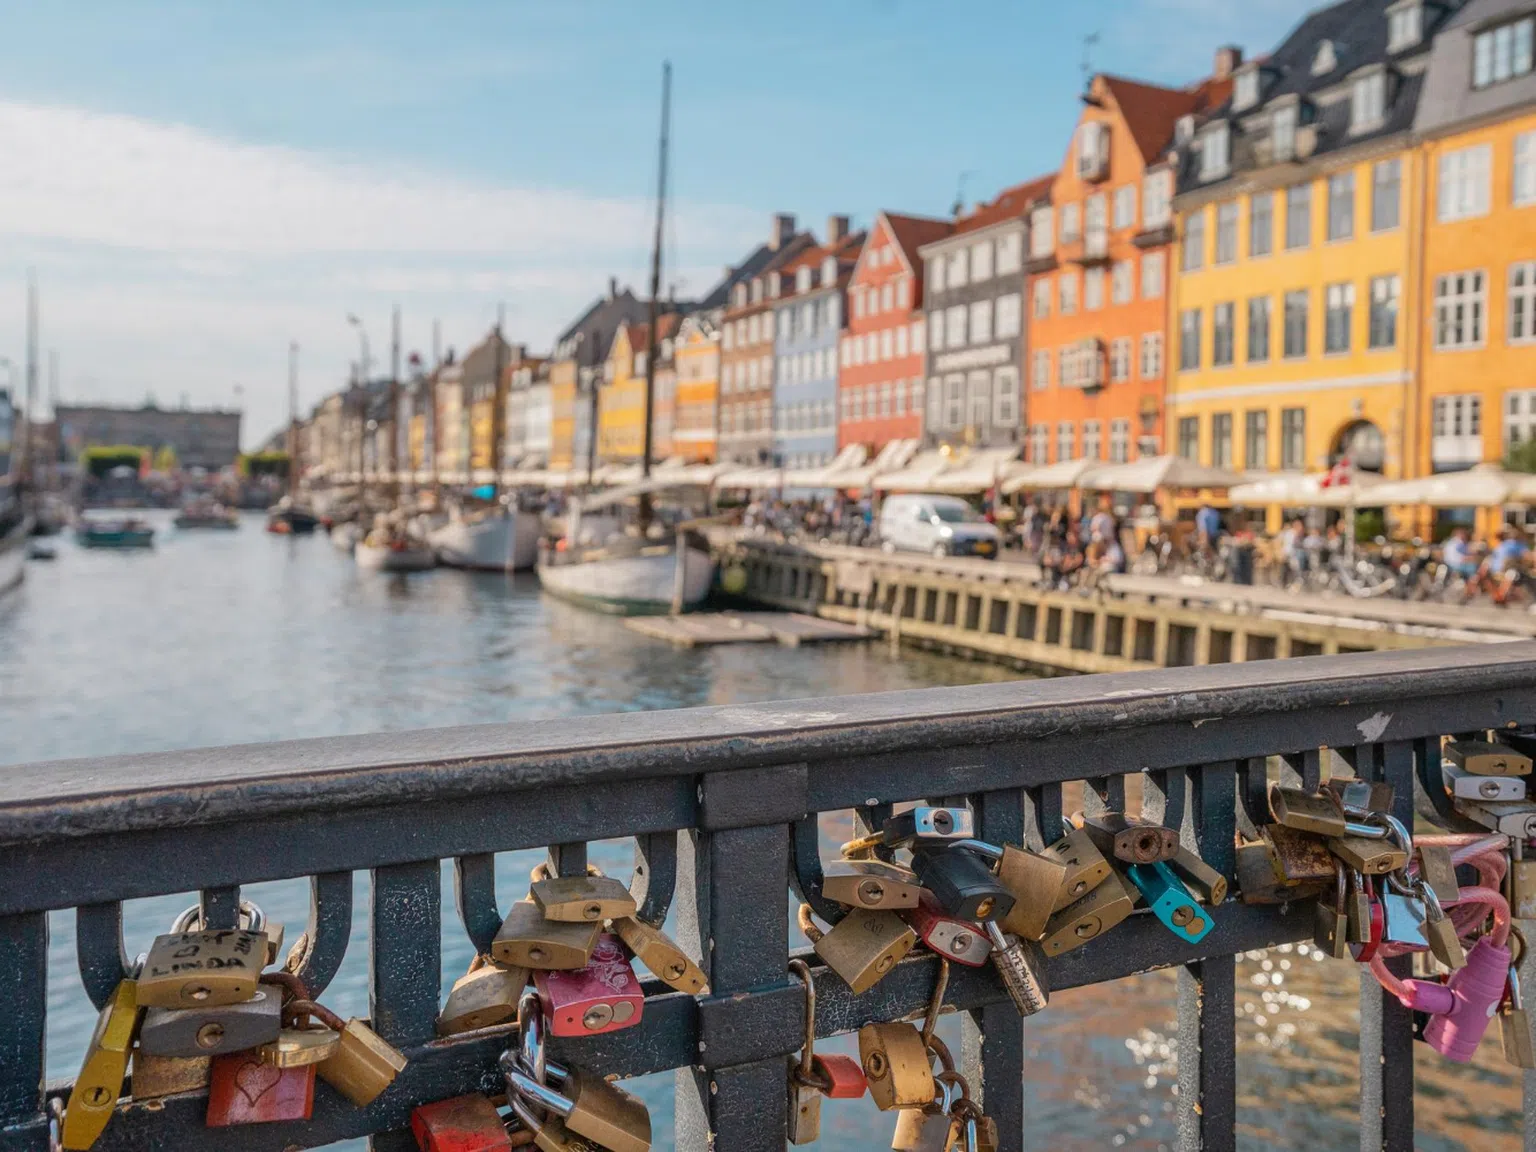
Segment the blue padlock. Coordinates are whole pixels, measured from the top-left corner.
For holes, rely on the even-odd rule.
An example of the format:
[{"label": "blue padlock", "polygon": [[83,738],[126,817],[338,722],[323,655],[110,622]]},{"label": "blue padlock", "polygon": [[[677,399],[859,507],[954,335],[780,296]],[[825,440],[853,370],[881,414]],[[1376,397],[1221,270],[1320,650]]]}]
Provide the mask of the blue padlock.
[{"label": "blue padlock", "polygon": [[1214,925],[1209,909],[1200,906],[1165,862],[1129,865],[1127,875],[1158,919],[1175,934],[1191,942],[1198,942],[1208,935]]}]

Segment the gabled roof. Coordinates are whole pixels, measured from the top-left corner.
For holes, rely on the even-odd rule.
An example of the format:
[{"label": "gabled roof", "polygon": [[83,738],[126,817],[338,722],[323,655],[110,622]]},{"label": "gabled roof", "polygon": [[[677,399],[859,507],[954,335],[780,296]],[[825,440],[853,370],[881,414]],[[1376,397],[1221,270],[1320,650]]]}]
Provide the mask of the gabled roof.
[{"label": "gabled roof", "polygon": [[[785,275],[793,278],[803,266],[812,270],[814,290],[831,286],[822,282],[820,272],[827,257],[836,256],[839,266],[839,275],[851,269],[858,259],[868,235],[864,230],[847,235],[834,244],[807,247],[784,264],[779,270]],[[784,299],[794,292],[792,283],[780,298]]]},{"label": "gabled roof", "polygon": [[726,274],[704,297],[699,304],[700,309],[709,310],[723,308],[729,301],[730,292],[735,284],[748,280],[765,269],[776,253],[775,249],[765,242],[754,250],[741,264],[727,270]]},{"label": "gabled roof", "polygon": [[1056,173],[1034,178],[1002,190],[992,201],[979,204],[969,213],[961,216],[954,223],[948,235],[957,236],[967,234],[1013,219],[1020,219],[1027,215],[1033,202],[1049,197]]},{"label": "gabled roof", "polygon": [[1217,107],[1226,101],[1231,91],[1231,79],[1208,79],[1188,89],[1166,88],[1103,73],[1103,84],[1115,101],[1121,117],[1136,144],[1145,164],[1153,164],[1173,139],[1177,122],[1185,115],[1199,115]]},{"label": "gabled roof", "polygon": [[888,230],[910,268],[915,269],[920,266],[918,251],[922,246],[950,235],[956,226],[952,220],[882,212],[881,215],[887,223]]}]

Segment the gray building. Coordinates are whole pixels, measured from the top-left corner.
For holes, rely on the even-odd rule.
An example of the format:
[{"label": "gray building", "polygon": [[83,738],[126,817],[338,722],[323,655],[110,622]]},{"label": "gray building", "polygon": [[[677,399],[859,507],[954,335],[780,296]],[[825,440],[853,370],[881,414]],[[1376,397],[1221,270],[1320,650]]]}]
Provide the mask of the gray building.
[{"label": "gray building", "polygon": [[1533,42],[1536,38],[1536,6],[1529,0],[1470,0],[1435,37],[1422,93],[1414,121],[1414,131],[1421,136],[1435,136],[1454,129],[1470,128],[1482,120],[1501,119],[1515,111],[1536,107],[1536,63],[1533,59]]},{"label": "gray building", "polygon": [[104,446],[130,446],[148,448],[153,454],[170,447],[182,468],[199,467],[216,470],[235,463],[240,453],[240,411],[183,409],[166,410],[149,403],[141,407],[79,406],[60,404],[55,407],[61,450],[69,458],[77,458],[86,448]]}]

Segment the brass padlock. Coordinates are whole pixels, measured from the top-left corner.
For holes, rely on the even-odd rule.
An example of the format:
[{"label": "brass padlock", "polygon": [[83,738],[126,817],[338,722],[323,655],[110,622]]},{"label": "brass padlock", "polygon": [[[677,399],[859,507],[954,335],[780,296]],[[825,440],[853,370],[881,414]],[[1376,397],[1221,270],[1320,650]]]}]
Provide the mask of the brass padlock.
[{"label": "brass padlock", "polygon": [[1270,808],[1276,823],[1288,828],[1325,837],[1345,835],[1346,815],[1331,796],[1311,793],[1299,788],[1284,787],[1276,785],[1270,791]]},{"label": "brass padlock", "polygon": [[1058,911],[1080,899],[1107,879],[1111,871],[1108,861],[1082,829],[1075,829],[1044,851],[1043,856],[1066,865],[1066,872],[1052,910]]},{"label": "brass padlock", "polygon": [[1442,845],[1430,845],[1419,843],[1414,846],[1419,862],[1418,876],[1432,889],[1438,901],[1443,905],[1453,903],[1460,899],[1460,890],[1450,849]]},{"label": "brass padlock", "polygon": [[1015,905],[999,923],[1003,932],[1037,942],[1042,936],[1071,870],[1064,860],[1044,854],[1033,852],[1018,846],[1004,844],[998,861],[997,878],[1015,897]]},{"label": "brass padlock", "polygon": [[1228,879],[1207,863],[1194,850],[1181,845],[1178,852],[1166,863],[1198,900],[1212,907],[1218,906],[1225,901],[1229,888]]},{"label": "brass padlock", "polygon": [[868,1082],[870,1095],[879,1109],[885,1111],[901,1108],[922,1107],[933,1101],[936,1094],[931,1055],[918,1029],[909,1022],[869,1023],[860,1029],[858,1036],[861,1064]]},{"label": "brass padlock", "polygon": [[574,1067],[567,1070],[563,1091],[556,1092],[519,1068],[508,1068],[502,1064],[509,1091],[530,1105],[544,1109],[563,1122],[564,1129],[593,1143],[575,1143],[567,1146],[575,1149],[600,1148],[609,1152],[649,1152],[651,1145],[651,1124],[647,1108],[639,1099],[606,1080]]},{"label": "brass padlock", "polygon": [[1097,938],[1127,918],[1133,911],[1138,894],[1117,872],[1111,871],[1103,882],[1080,899],[1056,912],[1047,924],[1042,946],[1048,956],[1061,955]]},{"label": "brass padlock", "polygon": [[1236,850],[1236,873],[1241,901],[1247,905],[1282,904],[1319,895],[1323,890],[1323,884],[1312,882],[1289,887],[1277,881],[1272,849],[1267,841],[1239,843]]},{"label": "brass padlock", "polygon": [[1354,821],[1370,813],[1387,813],[1391,811],[1395,794],[1392,785],[1382,781],[1366,781],[1354,777],[1338,776],[1329,779],[1323,783],[1321,790],[1325,796],[1331,798],[1337,808],[1345,814],[1347,819]]},{"label": "brass padlock", "polygon": [[[1514,1066],[1524,1069],[1536,1069],[1536,1046],[1533,1046],[1531,1021],[1523,1003],[1523,997],[1517,967],[1517,963],[1510,966],[1508,978],[1509,997],[1502,1005],[1499,1012],[1502,1050],[1507,1061]],[[1522,952],[1525,937],[1521,936]]]},{"label": "brass padlock", "polygon": [[159,1099],[175,1094],[205,1090],[209,1084],[212,1057],[208,1056],[186,1057],[170,1057],[156,1056],[146,1052],[140,1047],[133,1050],[130,1087],[132,1098],[136,1101]]},{"label": "brass padlock", "polygon": [[507,1023],[516,1019],[519,1000],[528,982],[529,972],[528,968],[508,967],[477,957],[470,970],[453,984],[435,1025],[438,1035],[448,1036]]},{"label": "brass padlock", "polygon": [[61,1128],[61,1147],[72,1152],[82,1152],[94,1144],[111,1118],[122,1090],[139,1015],[135,981],[130,978],[121,981],[100,1014],[80,1070],[72,1087]]},{"label": "brass padlock", "polygon": [[139,1004],[144,1007],[185,1008],[210,1007],[232,1004],[251,999],[269,950],[265,932],[246,929],[226,929],[171,933],[157,937],[149,950],[138,984]]},{"label": "brass padlock", "polygon": [[921,1108],[907,1108],[900,1110],[890,1146],[893,1152],[949,1152],[957,1147],[956,1141],[960,1131],[960,1120],[953,1114],[958,1094],[954,1085],[942,1081],[938,1086],[938,1098]]},{"label": "brass padlock", "polygon": [[1368,839],[1356,836],[1335,837],[1327,841],[1328,850],[1341,859],[1354,870],[1366,875],[1382,875],[1405,868],[1408,860],[1407,851],[1388,840]]},{"label": "brass padlock", "polygon": [[530,892],[533,901],[547,920],[564,923],[599,923],[616,917],[633,916],[638,907],[625,885],[614,878],[598,875],[549,877],[537,880],[532,884]]},{"label": "brass padlock", "polygon": [[1444,757],[1452,764],[1470,774],[1488,776],[1526,776],[1532,773],[1533,763],[1531,758],[1501,743],[1480,740],[1451,741],[1444,746]]},{"label": "brass padlock", "polygon": [[312,1004],[307,1006],[325,1027],[340,1034],[340,1042],[333,1054],[317,1064],[316,1070],[320,1078],[355,1105],[365,1107],[373,1102],[394,1080],[407,1064],[406,1057],[382,1038],[363,1020],[354,1017],[344,1023],[335,1014],[321,1006]]},{"label": "brass padlock", "polygon": [[285,940],[285,926],[281,923],[270,921],[266,921],[262,929],[267,936],[268,948],[266,964],[270,966],[278,963]]},{"label": "brass padlock", "polygon": [[619,917],[611,925],[634,957],[640,961],[659,979],[673,989],[692,995],[703,995],[709,992],[706,978],[701,968],[684,952],[680,946],[659,929],[635,917]]},{"label": "brass padlock", "polygon": [[528,968],[550,970],[574,970],[587,966],[603,928],[602,922],[561,922],[548,920],[531,900],[523,900],[513,905],[492,943],[492,958],[506,968]]},{"label": "brass padlock", "polygon": [[1291,885],[1311,882],[1328,883],[1334,879],[1336,862],[1327,842],[1311,834],[1282,825],[1271,825],[1260,829],[1261,836],[1270,846],[1275,878],[1280,884]]},{"label": "brass padlock", "polygon": [[1179,850],[1179,835],[1177,830],[1136,818],[1129,818],[1124,813],[1112,812],[1084,818],[1080,826],[1103,855],[1113,857],[1128,863],[1147,864],[1169,860]]},{"label": "brass padlock", "polygon": [[1454,923],[1445,913],[1434,889],[1421,879],[1418,886],[1426,908],[1425,936],[1431,952],[1446,968],[1453,972],[1467,966],[1467,956]]},{"label": "brass padlock", "polygon": [[214,1007],[180,1008],[152,1007],[146,1010],[139,1037],[139,1048],[152,1055],[171,1057],[213,1056],[256,1048],[277,1038],[281,1025],[282,1009],[280,992],[274,987],[257,987],[250,1000]]},{"label": "brass padlock", "polygon": [[1518,920],[1527,920],[1536,919],[1536,860],[1522,860],[1511,860],[1508,881],[1512,917]]},{"label": "brass padlock", "polygon": [[321,1023],[312,1022],[311,1016],[317,1014],[317,1006],[309,1000],[293,999],[284,1006],[284,1025],[276,1039],[260,1047],[258,1054],[261,1063],[279,1068],[303,1067],[328,1060],[339,1051],[341,1038],[338,1031]]},{"label": "brass padlock", "polygon": [[922,889],[915,874],[910,869],[876,860],[845,860],[825,864],[823,872],[822,896],[847,906],[879,910],[895,910],[917,907]]},{"label": "brass padlock", "polygon": [[831,931],[823,933],[811,922],[809,907],[801,905],[800,923],[818,956],[858,994],[868,990],[887,974],[916,945],[916,935],[901,917],[892,912],[852,909]]},{"label": "brass padlock", "polygon": [[1340,959],[1349,958],[1349,926],[1347,884],[1347,871],[1341,861],[1335,861],[1336,877],[1336,888],[1331,899],[1327,893],[1319,897],[1316,904],[1314,935],[1314,944],[1326,956]]}]

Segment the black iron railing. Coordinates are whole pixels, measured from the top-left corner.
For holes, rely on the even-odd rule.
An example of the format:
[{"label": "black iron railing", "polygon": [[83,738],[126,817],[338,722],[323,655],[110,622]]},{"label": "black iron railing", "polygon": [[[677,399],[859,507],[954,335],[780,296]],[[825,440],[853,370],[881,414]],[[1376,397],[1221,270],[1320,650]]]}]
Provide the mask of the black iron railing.
[{"label": "black iron railing", "polygon": [[[319,993],[337,972],[352,927],[352,873],[371,871],[371,1021],[411,1059],[395,1084],[366,1109],[321,1092],[308,1122],[208,1131],[199,1095],[121,1107],[98,1144],[101,1149],[283,1149],[370,1135],[377,1149],[414,1149],[407,1125],[413,1104],[496,1086],[505,1035],[434,1036],[440,981],[440,860],[456,861],[457,917],[476,951],[486,951],[512,895],[494,891],[493,853],[547,846],[561,874],[583,869],[589,840],[634,837],[636,898],[651,919],[674,909],[681,943],[705,966],[712,992],[700,1000],[653,984],[639,1026],[552,1046],[556,1055],[600,1074],[626,1076],[676,1069],[676,1147],[690,1152],[782,1149],[787,1057],[802,1043],[805,996],[788,967],[786,887],[818,905],[817,813],[852,809],[862,827],[875,827],[895,803],[926,798],[971,803],[982,839],[1042,845],[1062,833],[1062,784],[1086,778],[1089,806],[1123,809],[1128,775],[1142,777],[1144,814],[1178,829],[1213,867],[1233,875],[1235,831],[1263,815],[1270,757],[1306,784],[1316,785],[1324,747],[1341,753],[1360,775],[1394,784],[1399,817],[1413,816],[1415,773],[1439,773],[1439,736],[1536,722],[1536,643],[1336,657],[334,739],[53,763],[0,770],[0,1109],[0,1148],[45,1150],[47,1098],[68,1088],[43,1084],[49,911],[76,908],[79,964],[88,996],[100,1006],[123,975],[122,900],[200,888],[209,924],[232,923],[242,883],[311,876],[312,904],[300,974]],[[1053,989],[1100,983],[1152,968],[1180,966],[1181,1144],[1190,1149],[1235,1146],[1234,954],[1311,935],[1311,905],[1249,906],[1230,900],[1201,944],[1182,943],[1146,913],[1048,964]],[[1012,1150],[1026,1144],[1024,1029],[991,968],[954,970],[948,1002],[964,1011],[963,1069]],[[1414,1103],[1411,1018],[1368,977],[1362,982],[1361,1147],[1412,1148]],[[937,958],[920,950],[860,997],[806,954],[817,983],[816,1031],[823,1037],[922,1012],[935,985]]]}]

